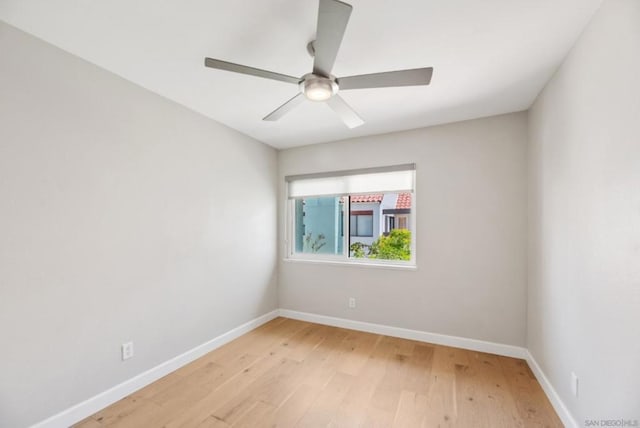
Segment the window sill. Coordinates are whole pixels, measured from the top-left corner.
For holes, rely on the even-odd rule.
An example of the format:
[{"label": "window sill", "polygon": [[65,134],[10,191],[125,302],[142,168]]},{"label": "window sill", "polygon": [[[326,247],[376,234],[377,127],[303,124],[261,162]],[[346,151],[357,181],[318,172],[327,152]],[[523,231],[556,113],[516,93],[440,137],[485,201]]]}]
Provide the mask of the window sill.
[{"label": "window sill", "polygon": [[328,260],[315,259],[293,258],[284,258],[283,261],[287,263],[293,263],[314,264],[347,267],[353,267],[369,269],[369,268],[378,269],[396,270],[413,271],[417,271],[417,266],[413,264],[390,264],[384,263],[362,262],[350,261]]}]

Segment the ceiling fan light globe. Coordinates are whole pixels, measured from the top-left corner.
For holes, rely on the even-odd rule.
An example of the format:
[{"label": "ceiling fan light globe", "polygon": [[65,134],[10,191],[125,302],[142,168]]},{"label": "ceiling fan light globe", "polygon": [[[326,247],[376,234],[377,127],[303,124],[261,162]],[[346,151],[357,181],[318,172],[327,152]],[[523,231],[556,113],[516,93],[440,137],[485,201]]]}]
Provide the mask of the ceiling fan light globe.
[{"label": "ceiling fan light globe", "polygon": [[312,101],[325,101],[332,97],[336,93],[338,88],[336,83],[330,79],[322,77],[311,77],[303,80],[300,85],[301,92],[305,95],[306,98]]},{"label": "ceiling fan light globe", "polygon": [[304,93],[307,98],[312,101],[324,101],[330,98],[333,94],[331,90],[325,87],[319,86],[315,87],[307,88]]}]

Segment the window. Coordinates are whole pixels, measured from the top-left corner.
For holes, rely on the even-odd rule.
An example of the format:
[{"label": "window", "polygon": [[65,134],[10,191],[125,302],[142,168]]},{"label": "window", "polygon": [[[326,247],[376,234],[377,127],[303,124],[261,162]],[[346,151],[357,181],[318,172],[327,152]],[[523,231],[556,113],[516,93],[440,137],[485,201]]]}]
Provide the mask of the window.
[{"label": "window", "polygon": [[363,237],[373,237],[373,211],[356,211],[350,210],[350,236]]},{"label": "window", "polygon": [[288,197],[287,238],[287,257],[292,259],[325,260],[360,263],[415,264],[415,245],[412,236],[415,229],[414,192],[415,165],[401,165],[388,167],[286,177]]},{"label": "window", "polygon": [[385,233],[389,233],[391,230],[395,229],[395,217],[386,215],[388,216],[385,216],[386,222]]}]

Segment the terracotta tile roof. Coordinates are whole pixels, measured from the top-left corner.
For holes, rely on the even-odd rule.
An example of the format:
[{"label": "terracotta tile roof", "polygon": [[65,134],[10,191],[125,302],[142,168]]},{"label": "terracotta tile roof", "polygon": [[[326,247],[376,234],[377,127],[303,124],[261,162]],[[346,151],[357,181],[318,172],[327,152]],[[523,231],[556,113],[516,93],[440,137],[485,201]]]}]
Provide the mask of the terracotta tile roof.
[{"label": "terracotta tile roof", "polygon": [[371,194],[369,195],[351,195],[351,202],[354,203],[368,203],[366,202],[373,203],[377,203],[381,202],[383,198],[383,194]]},{"label": "terracotta tile roof", "polygon": [[397,200],[396,205],[396,209],[410,209],[411,207],[411,193],[400,193]]}]

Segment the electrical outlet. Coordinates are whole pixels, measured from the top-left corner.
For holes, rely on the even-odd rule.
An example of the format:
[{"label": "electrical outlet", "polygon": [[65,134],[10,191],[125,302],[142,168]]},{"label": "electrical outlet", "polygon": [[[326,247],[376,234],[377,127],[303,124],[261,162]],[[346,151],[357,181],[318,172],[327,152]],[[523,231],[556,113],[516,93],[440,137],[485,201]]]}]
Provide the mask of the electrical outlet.
[{"label": "electrical outlet", "polygon": [[356,299],[354,297],[350,297],[348,303],[349,308],[353,309],[356,308]]},{"label": "electrical outlet", "polygon": [[134,355],[134,351],[133,342],[126,342],[128,343],[123,343],[121,346],[121,356],[123,361],[132,358]]},{"label": "electrical outlet", "polygon": [[573,372],[571,372],[571,384],[573,395],[576,397],[578,397],[578,391],[579,381],[577,375]]}]

